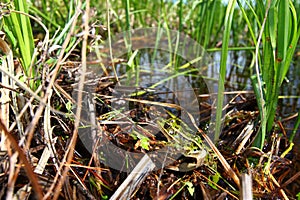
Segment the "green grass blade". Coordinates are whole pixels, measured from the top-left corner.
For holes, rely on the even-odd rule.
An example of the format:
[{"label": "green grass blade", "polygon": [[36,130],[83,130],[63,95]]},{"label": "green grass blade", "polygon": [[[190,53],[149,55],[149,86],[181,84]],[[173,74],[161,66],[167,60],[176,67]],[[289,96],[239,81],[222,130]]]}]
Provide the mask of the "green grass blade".
[{"label": "green grass blade", "polygon": [[262,88],[260,86],[258,82],[258,78],[257,75],[254,75],[250,77],[251,79],[253,89],[258,103],[257,103],[259,111],[260,111],[261,127],[259,132],[256,137],[253,143],[254,146],[259,148],[262,149],[264,142],[265,134],[266,136],[267,118],[263,115],[266,113],[265,100],[265,96],[264,92],[262,95],[261,92]]},{"label": "green grass blade", "polygon": [[[283,72],[288,70],[290,64],[286,65],[285,65],[288,46],[289,39],[290,21],[289,0],[282,0],[279,2],[278,9],[278,31],[277,50],[277,54],[276,59],[274,63],[274,74],[275,72],[274,82],[273,86],[272,93],[268,94],[273,98],[269,101],[271,103],[270,104],[268,112],[268,116],[267,131],[271,131],[274,121],[277,107],[279,91],[281,86],[282,81],[285,76]],[[288,69],[283,69],[286,68]]]},{"label": "green grass blade", "polygon": [[[34,42],[29,17],[23,14],[17,13],[18,12],[24,13],[27,14],[28,10],[26,0],[22,0],[18,1],[14,1],[15,11],[11,11],[10,15],[4,17],[6,34],[9,35],[10,39],[11,39],[15,38],[16,42],[14,46],[15,50],[20,54],[20,58],[23,69],[26,76],[30,78],[34,77],[35,71],[34,69],[31,69],[31,62],[34,49]],[[33,81],[30,86],[33,87]]]},{"label": "green grass blade", "polygon": [[245,11],[245,10],[242,5],[240,1],[241,0],[237,0],[237,2],[244,18],[246,22],[249,29],[250,34],[252,38],[252,40],[255,46],[256,46],[257,41],[256,38],[255,34],[254,33],[253,26],[252,26],[248,17]]},{"label": "green grass blade", "polygon": [[[245,1],[250,10],[254,17],[258,26],[258,28],[261,28],[261,25],[260,20],[258,14],[253,7],[249,2],[248,0]],[[263,3],[264,2],[258,1],[257,0],[257,4],[259,4],[263,6],[264,6]],[[260,8],[261,8],[261,6],[257,6]]]},{"label": "green grass blade", "polygon": [[[30,62],[31,60],[31,56],[33,53],[34,47],[34,43],[31,26],[30,21],[28,17],[24,15],[19,15],[21,24],[22,26],[22,30],[24,41],[25,46],[29,52],[30,58]],[[17,8],[18,8],[19,11],[26,13],[28,13],[27,3],[26,0],[15,0],[15,5],[18,4]]]},{"label": "green grass blade", "polygon": [[300,123],[300,110],[298,113],[298,116],[295,124],[294,127],[293,131],[289,138],[289,142],[293,142],[295,136],[299,127]]},{"label": "green grass blade", "polygon": [[285,65],[283,69],[283,75],[281,78],[280,83],[282,83],[287,73],[290,64],[294,55],[295,50],[297,46],[297,42],[299,41],[300,33],[300,23],[296,23],[298,22],[298,19],[296,9],[291,1],[290,2],[290,6],[291,14],[293,25],[291,33],[291,39],[292,37],[290,44],[289,44],[287,52]]},{"label": "green grass blade", "polygon": [[[278,20],[278,34],[277,47],[278,45],[277,52],[277,61],[280,62],[284,62],[284,61],[286,57],[286,53],[288,44],[289,28],[289,24],[290,24],[289,20],[290,16],[289,7],[289,0],[280,0],[279,4]],[[280,71],[279,69],[278,73]]]},{"label": "green grass blade", "polygon": [[[266,75],[270,74],[265,74],[266,69],[270,68],[270,64],[272,59],[272,51],[270,41],[265,38],[269,38],[269,29],[267,17],[268,12],[272,2],[269,1],[265,9],[261,9],[265,7],[262,1],[258,1],[260,12],[264,12],[259,14],[262,17],[263,21],[262,25],[257,42],[256,49],[256,62],[255,67],[256,75],[251,77],[252,79],[252,83],[256,96],[259,107],[261,123],[261,128],[259,134],[257,135],[253,144],[257,147],[261,149],[263,148],[266,134],[266,129],[268,117],[267,116],[268,104],[268,100],[266,101],[270,94],[270,90],[267,88],[270,83],[266,81]],[[263,45],[263,56],[264,64],[260,67],[258,61],[259,49],[259,45],[262,38]]]},{"label": "green grass blade", "polygon": [[29,9],[30,12],[33,13],[34,13],[38,15],[45,20],[55,27],[56,29],[60,27],[56,22],[57,21],[52,20],[49,16],[41,11],[37,8],[35,6],[31,5]]},{"label": "green grass blade", "polygon": [[206,19],[206,25],[207,27],[205,29],[205,34],[203,47],[206,49],[208,45],[210,40],[211,40],[211,35],[214,22],[214,18],[216,11],[216,3],[217,5],[218,1],[213,1],[209,7],[208,12]]},{"label": "green grass blade", "polygon": [[179,3],[179,32],[182,32],[183,28],[183,10],[182,12],[183,8],[183,0],[180,0]]},{"label": "green grass blade", "polygon": [[234,11],[235,3],[236,5],[236,0],[230,0],[227,7],[224,21],[225,27],[223,39],[222,51],[220,67],[220,75],[218,85],[217,105],[216,118],[216,124],[215,135],[214,137],[215,141],[218,139],[221,131],[222,119],[222,115],[224,96],[224,84],[226,73],[226,68],[228,52],[228,48],[230,37],[230,32],[232,21]]},{"label": "green grass blade", "polygon": [[129,0],[126,0],[125,3],[125,7],[126,21],[126,25],[125,30],[127,30],[125,31],[130,30],[130,4]]},{"label": "green grass blade", "polygon": [[269,29],[271,44],[273,51],[273,55],[275,59],[276,44],[277,38],[277,32],[278,14],[278,9],[275,5],[276,0],[275,2],[274,0],[271,4],[270,8],[269,13],[268,19]]}]

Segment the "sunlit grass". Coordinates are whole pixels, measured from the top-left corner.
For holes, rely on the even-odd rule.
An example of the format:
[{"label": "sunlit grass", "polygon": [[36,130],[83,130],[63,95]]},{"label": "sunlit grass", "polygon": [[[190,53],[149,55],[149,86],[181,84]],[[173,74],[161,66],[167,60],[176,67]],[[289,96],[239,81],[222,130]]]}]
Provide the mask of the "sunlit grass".
[{"label": "sunlit grass", "polygon": [[[10,81],[15,83],[20,88],[10,87],[13,99],[19,94],[31,99],[21,111],[29,116],[21,122],[17,103],[9,104],[14,113],[7,115],[7,125],[14,119],[28,127],[18,127],[20,138],[26,140],[26,151],[30,149],[31,143],[39,133],[33,129],[42,119],[44,125],[42,134],[60,137],[54,130],[60,125],[68,132],[62,139],[69,140],[71,132],[71,126],[79,122],[79,117],[75,118],[72,112],[72,97],[63,88],[59,88],[55,80],[64,81],[64,74],[59,74],[61,67],[68,70],[69,76],[73,78],[73,73],[81,72],[81,66],[86,66],[85,50],[92,52],[97,47],[97,65],[101,70],[94,70],[97,78],[88,80],[98,82],[97,91],[106,92],[104,100],[98,99],[99,105],[107,108],[97,119],[107,133],[121,145],[130,140],[119,141],[117,137],[123,134],[117,129],[107,129],[108,125],[132,124],[136,129],[127,128],[126,132],[136,143],[134,151],[142,150],[142,153],[152,150],[158,139],[162,141],[159,145],[177,146],[188,151],[204,149],[214,158],[206,167],[213,166],[210,171],[211,180],[207,183],[214,189],[218,189],[219,180],[236,195],[240,184],[238,172],[244,172],[237,164],[235,169],[230,168],[240,161],[227,160],[221,142],[217,143],[221,134],[230,124],[223,125],[225,101],[227,78],[230,65],[251,73],[247,83],[251,80],[259,111],[251,119],[251,126],[247,126],[247,133],[251,134],[243,142],[248,145],[240,146],[234,157],[243,157],[242,151],[252,145],[259,148],[251,148],[261,156],[260,162],[257,156],[245,155],[251,164],[245,167],[255,169],[263,166],[266,173],[261,176],[268,176],[273,160],[273,154],[265,153],[266,141],[275,141],[267,146],[273,148],[276,142],[281,142],[281,138],[272,139],[272,133],[285,132],[284,128],[280,129],[275,125],[281,123],[277,117],[278,98],[297,47],[300,34],[300,2],[296,0],[225,0],[205,0],[201,1],[183,0],[122,0],[105,0],[93,1],[90,10],[85,1],[47,0],[34,1],[18,0],[5,0],[6,4],[0,3],[0,22],[1,34],[13,50],[16,60],[20,61],[22,68],[21,76],[14,76],[12,57]],[[183,92],[190,91],[204,92],[207,97],[210,89],[200,84],[208,79],[218,84],[217,101],[211,100],[206,108],[214,119],[205,116],[204,120],[194,116],[193,110],[189,110],[181,105],[174,91],[183,94],[183,101],[198,99]],[[165,31],[166,37],[158,31],[156,37],[150,39],[146,37],[134,38],[134,32],[129,32],[129,37],[125,39],[127,50],[120,61],[113,62],[102,62],[102,44],[107,40],[110,44],[108,58],[115,61],[113,53],[115,47],[111,45],[115,35],[121,32],[134,30],[152,27]],[[300,125],[299,110],[288,142],[280,154],[275,156],[288,159],[293,149],[293,143]],[[149,53],[146,68],[143,62],[143,50],[132,48],[132,39],[139,39],[155,45],[151,46],[152,50],[145,53]],[[189,60],[179,56],[185,46],[185,41],[180,40],[180,33],[194,39],[201,48],[184,51],[185,55],[192,55]],[[91,191],[95,189],[102,198],[108,198],[103,189],[110,185],[90,176]],[[244,52],[250,60],[245,67],[234,61],[230,60],[231,51]],[[194,181],[177,179],[182,182],[182,186],[171,198],[180,196],[180,191],[186,189],[193,196]],[[218,54],[221,60],[198,66],[207,52]],[[125,79],[128,88],[136,89],[127,94],[120,92],[121,96],[116,96],[117,86]],[[202,73],[212,65],[217,65],[218,80]],[[185,84],[178,79],[182,77],[190,80],[196,80],[192,88],[176,86]],[[130,110],[126,110],[125,104],[120,104],[120,108],[115,109],[111,106],[119,97],[124,102],[128,102]],[[144,128],[146,124],[150,125],[166,138],[168,142]],[[56,94],[64,101],[58,101],[58,105],[51,108]],[[188,107],[193,109],[194,102],[199,106],[198,101],[187,102]],[[223,166],[226,173],[219,175],[219,164]],[[167,43],[164,49],[167,53],[162,53],[160,47],[161,43]],[[166,111],[168,115],[156,110],[157,106]],[[63,176],[57,172],[57,176],[66,177],[68,168],[66,168]],[[71,145],[63,146],[68,149],[77,142],[73,139]],[[214,142],[207,136],[214,133]],[[157,71],[160,78],[152,79]],[[59,125],[51,124],[56,120],[60,121]],[[186,123],[182,118],[185,114],[188,119]],[[55,195],[60,194],[60,190],[54,191]],[[244,123],[237,120],[232,124]],[[209,151],[204,141],[211,147]],[[138,104],[145,107],[133,107]],[[206,124],[200,127],[200,121]],[[62,187],[58,181],[57,188]],[[69,124],[63,125],[66,119]],[[96,74],[102,70],[104,74]],[[138,116],[135,112],[143,112]],[[80,119],[88,124],[88,120]],[[87,125],[88,129],[95,125]],[[237,134],[245,133],[245,129]],[[62,167],[68,166],[61,162]],[[85,12],[90,13],[90,19]],[[6,61],[2,59],[3,67]],[[140,78],[146,74],[146,79]],[[61,120],[59,114],[65,117]],[[245,84],[238,82],[238,86]],[[252,137],[256,137],[253,144]],[[172,85],[171,80],[177,83]],[[200,114],[196,108],[195,113]],[[200,173],[195,170],[193,174]],[[201,173],[198,177],[206,175]]]},{"label": "sunlit grass", "polygon": [[[292,56],[294,53],[299,37],[299,23],[293,2],[287,1],[280,1],[279,3],[271,2],[267,4],[260,1],[257,2],[259,9],[257,10],[252,9],[253,15],[254,13],[258,24],[262,24],[260,32],[260,37],[261,41],[256,41],[257,45],[262,44],[263,49],[259,52],[259,46],[257,46],[256,55],[256,64],[255,73],[252,77],[253,85],[259,107],[261,120],[261,129],[255,141],[254,145],[260,148],[263,148],[266,135],[272,130],[276,113],[278,101],[279,91],[283,82],[292,60]],[[250,30],[254,30],[256,26],[248,24]],[[246,15],[244,15],[245,19],[248,19]],[[251,7],[250,3],[247,4]]]},{"label": "sunlit grass", "polygon": [[[28,14],[28,7],[26,1],[21,0],[19,1],[14,1],[15,11],[10,10],[6,11],[11,14],[4,16],[4,22],[3,26],[4,30],[10,41],[13,46],[13,50],[16,51],[19,55],[22,66],[26,76],[30,78],[34,78],[36,71],[33,66],[34,60],[33,61],[34,46],[34,42],[33,35],[29,18],[26,14]],[[31,87],[34,87],[33,81],[31,81]]]}]

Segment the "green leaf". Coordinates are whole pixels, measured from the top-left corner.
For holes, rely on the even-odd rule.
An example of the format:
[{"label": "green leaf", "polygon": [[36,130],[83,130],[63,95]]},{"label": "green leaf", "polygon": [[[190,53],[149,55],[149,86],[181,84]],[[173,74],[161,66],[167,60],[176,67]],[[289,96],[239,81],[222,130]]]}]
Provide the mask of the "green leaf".
[{"label": "green leaf", "polygon": [[135,140],[139,139],[138,138],[136,134],[136,132],[133,132],[129,135]]},{"label": "green leaf", "polygon": [[150,146],[149,142],[149,138],[148,138],[144,136],[142,136],[140,140],[140,144],[141,148],[146,149],[144,150],[149,150],[149,144]]},{"label": "green leaf", "polygon": [[291,41],[288,48],[286,57],[285,61],[285,65],[283,69],[282,77],[281,78],[280,83],[282,83],[284,79],[289,68],[291,62],[293,58],[295,50],[297,46],[297,43],[299,39],[300,35],[300,23],[296,23],[299,21],[297,17],[297,12],[292,2],[290,2],[291,17],[292,23],[293,21],[291,28],[292,29],[290,34]]},{"label": "green leaf", "polygon": [[210,176],[210,178],[212,181],[214,183],[212,183],[209,181],[208,184],[209,186],[216,190],[218,190],[218,189],[215,184],[212,184],[215,183],[219,183],[218,182],[221,176],[220,175],[217,171],[213,176]]},{"label": "green leaf", "polygon": [[69,113],[72,109],[73,104],[72,103],[71,101],[68,101],[66,105],[66,108]]},{"label": "green leaf", "polygon": [[271,44],[273,49],[274,55],[275,57],[276,43],[277,30],[278,16],[278,9],[275,5],[275,2],[277,1],[272,1],[272,4],[269,11],[269,18],[268,16],[269,24],[269,29]]},{"label": "green leaf", "polygon": [[187,185],[187,188],[191,196],[193,196],[195,189],[193,185],[193,183],[188,181],[189,182],[185,182],[185,185]]},{"label": "green leaf", "polygon": [[4,24],[3,29],[6,34],[6,35],[11,43],[12,47],[15,49],[17,45],[17,41],[12,31],[10,31],[10,30],[6,24]]},{"label": "green leaf", "polygon": [[277,61],[282,62],[285,60],[288,45],[289,27],[289,21],[290,17],[289,6],[289,0],[280,0],[279,4],[278,13],[278,38],[280,38],[276,41],[278,42],[277,47],[278,45],[277,54]]}]

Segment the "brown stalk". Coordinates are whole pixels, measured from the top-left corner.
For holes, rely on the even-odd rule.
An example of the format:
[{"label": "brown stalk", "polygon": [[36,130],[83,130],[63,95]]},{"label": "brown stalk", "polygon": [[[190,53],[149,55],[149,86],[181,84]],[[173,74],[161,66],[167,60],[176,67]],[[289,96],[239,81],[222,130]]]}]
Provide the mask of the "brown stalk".
[{"label": "brown stalk", "polygon": [[14,150],[18,152],[20,159],[20,161],[24,164],[24,168],[33,187],[33,188],[35,191],[38,198],[38,199],[42,199],[43,198],[43,194],[37,179],[32,169],[32,167],[27,159],[25,154],[23,150],[18,146],[18,144],[11,133],[9,132],[1,120],[0,123],[0,128],[2,129],[6,136],[9,140]]},{"label": "brown stalk", "polygon": [[[55,80],[60,68],[61,62],[62,62],[65,50],[68,45],[76,25],[77,19],[79,16],[81,12],[80,7],[81,9],[81,4],[80,2],[76,9],[76,13],[74,14],[74,18],[69,32],[62,46],[60,54],[58,58],[58,60],[54,70],[53,70],[49,85],[47,88],[46,93],[35,115],[30,127],[32,127],[29,132],[28,134],[31,135],[33,134],[34,128],[38,121],[38,120],[42,113],[46,104],[47,103],[45,103],[48,97],[51,92],[52,88],[54,85]],[[56,175],[54,179],[53,183],[46,194],[44,198],[45,199],[49,198],[52,192],[59,177],[61,169],[63,168],[64,164],[64,162],[62,162],[59,171]]]},{"label": "brown stalk", "polygon": [[[66,166],[71,163],[73,156],[77,138],[78,136],[78,129],[80,121],[81,111],[81,105],[84,85],[86,70],[87,44],[88,37],[89,31],[89,22],[90,4],[89,0],[87,0],[86,3],[85,15],[84,22],[84,31],[82,47],[82,73],[80,77],[78,89],[79,90],[78,95],[77,101],[78,105],[76,112],[76,118],[74,126],[74,131],[69,145],[65,155],[63,159],[67,161],[63,164],[66,164],[59,181],[55,190],[56,191],[53,197],[54,200],[55,200],[59,197],[60,191],[69,171],[69,166]],[[80,0],[78,5],[79,7],[82,3]]]}]

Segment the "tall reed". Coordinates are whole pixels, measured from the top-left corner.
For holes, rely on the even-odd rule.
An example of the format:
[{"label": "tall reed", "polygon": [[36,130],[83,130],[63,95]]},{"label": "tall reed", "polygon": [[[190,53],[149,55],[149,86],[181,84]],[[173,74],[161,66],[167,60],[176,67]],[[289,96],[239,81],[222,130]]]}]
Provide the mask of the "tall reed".
[{"label": "tall reed", "polygon": [[225,27],[224,34],[222,42],[222,51],[221,56],[220,71],[218,87],[217,109],[216,114],[216,118],[215,137],[215,141],[218,139],[221,131],[223,103],[224,97],[224,93],[225,87],[224,89],[224,84],[226,73],[226,68],[228,52],[228,48],[230,37],[231,24],[232,24],[234,8],[235,6],[236,0],[230,0],[228,4],[226,12],[224,21]]},{"label": "tall reed", "polygon": [[[247,1],[246,2],[256,19],[256,23],[248,23],[249,30],[253,33],[256,28],[257,23],[259,27],[260,33],[257,41],[254,40],[256,45],[256,66],[254,75],[251,77],[260,112],[261,124],[261,129],[254,143],[254,145],[262,149],[265,141],[266,134],[271,131],[274,125],[274,121],[278,102],[279,91],[292,61],[293,56],[300,34],[300,26],[294,4],[298,4],[288,0],[270,1],[265,2],[260,0],[255,3],[258,5],[251,5],[251,2]],[[249,21],[248,16],[244,14],[244,18]],[[262,44],[262,49],[259,50],[260,44]],[[241,2],[238,0],[240,6]]]}]

